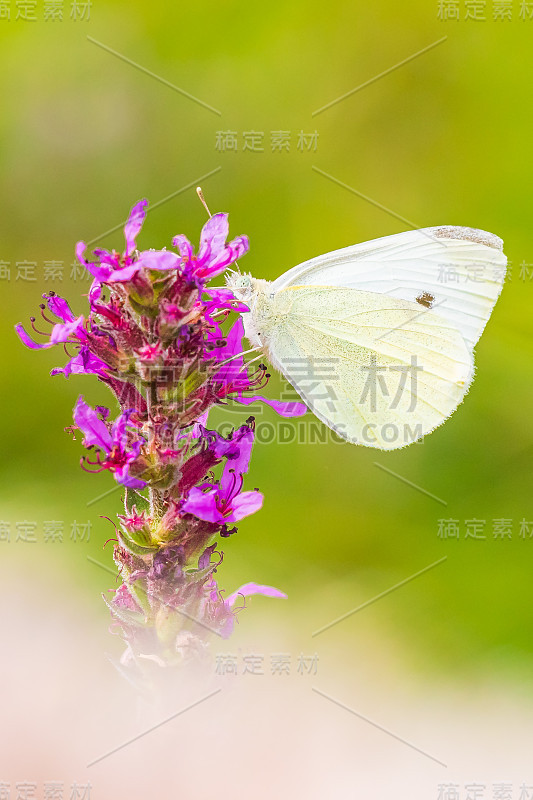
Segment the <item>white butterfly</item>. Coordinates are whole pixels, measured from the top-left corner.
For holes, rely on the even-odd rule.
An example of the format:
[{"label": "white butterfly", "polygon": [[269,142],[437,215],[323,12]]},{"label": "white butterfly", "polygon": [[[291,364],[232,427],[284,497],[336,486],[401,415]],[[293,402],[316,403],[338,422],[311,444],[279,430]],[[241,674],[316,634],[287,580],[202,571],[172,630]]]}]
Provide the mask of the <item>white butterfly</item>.
[{"label": "white butterfly", "polygon": [[507,259],[502,251],[503,241],[492,234],[471,228],[446,226],[410,231],[337,250],[302,263],[270,282],[234,273],[226,278],[228,286],[251,310],[243,315],[245,334],[292,385],[317,417],[348,441],[382,449],[395,449],[410,443],[435,429],[456,409],[466,393],[474,375],[473,350],[487,322],[504,282]]}]

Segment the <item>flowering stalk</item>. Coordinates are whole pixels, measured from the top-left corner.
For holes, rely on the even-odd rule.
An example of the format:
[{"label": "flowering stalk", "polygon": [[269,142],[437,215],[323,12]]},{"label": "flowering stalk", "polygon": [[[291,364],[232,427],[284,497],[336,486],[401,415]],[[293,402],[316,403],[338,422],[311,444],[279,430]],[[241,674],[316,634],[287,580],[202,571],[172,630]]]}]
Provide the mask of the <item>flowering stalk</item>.
[{"label": "flowering stalk", "polygon": [[[226,637],[232,633],[237,612],[252,593],[285,598],[281,590],[249,582],[225,597],[214,578],[223,556],[217,545],[237,531],[236,524],[262,507],[263,496],[257,489],[243,490],[254,441],[255,418],[250,417],[226,438],[205,426],[210,408],[232,400],[245,405],[260,399],[285,417],[306,413],[303,404],[269,400],[258,395],[270,378],[263,364],[250,370],[244,361],[242,320],[239,315],[225,335],[220,324],[231,314],[249,310],[227,289],[209,289],[206,284],[248,251],[248,239],[242,235],[227,243],[228,215],[217,213],[203,226],[198,254],[184,235],[174,237],[175,250],[136,250],[136,240],[146,215],[147,200],[134,205],[124,230],[126,244],[123,254],[96,249],[91,260],[82,241],[75,247],[78,259],[94,278],[88,295],[89,315],[76,317],[65,300],[52,292],[44,294],[41,315],[50,328],[46,341],[36,342],[20,324],[15,327],[23,343],[34,350],[62,344],[70,359],[66,365],[52,370],[52,375],[93,374],[110,388],[121,411],[112,423],[108,407],[90,407],[81,396],[75,404],[73,431],[80,431],[89,454],[82,458],[82,467],[91,473],[107,470],[124,489],[124,513],[119,514],[113,555],[122,583],[107,601],[115,628],[128,645],[121,661],[125,664],[146,657],[165,665],[177,664],[205,648],[209,632]],[[41,334],[31,317],[32,329]]]}]

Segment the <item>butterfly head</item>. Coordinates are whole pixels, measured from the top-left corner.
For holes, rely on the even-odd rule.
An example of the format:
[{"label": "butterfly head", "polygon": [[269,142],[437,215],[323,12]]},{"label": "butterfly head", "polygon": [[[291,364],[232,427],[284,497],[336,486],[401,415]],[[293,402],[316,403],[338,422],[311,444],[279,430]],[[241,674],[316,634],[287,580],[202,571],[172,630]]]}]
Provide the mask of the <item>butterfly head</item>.
[{"label": "butterfly head", "polygon": [[249,274],[242,274],[234,272],[231,272],[226,275],[226,284],[233,292],[236,297],[243,302],[246,303],[250,301],[256,289],[255,285],[257,281]]}]

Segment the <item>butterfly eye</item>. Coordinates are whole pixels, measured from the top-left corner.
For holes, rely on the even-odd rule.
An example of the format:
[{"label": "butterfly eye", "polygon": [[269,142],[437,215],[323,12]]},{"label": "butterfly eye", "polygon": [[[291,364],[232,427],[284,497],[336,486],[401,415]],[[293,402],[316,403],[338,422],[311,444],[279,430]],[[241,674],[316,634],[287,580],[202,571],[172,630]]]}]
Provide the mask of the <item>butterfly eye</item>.
[{"label": "butterfly eye", "polygon": [[416,298],[416,302],[427,308],[431,308],[433,303],[435,299],[434,295],[428,292],[424,292]]}]

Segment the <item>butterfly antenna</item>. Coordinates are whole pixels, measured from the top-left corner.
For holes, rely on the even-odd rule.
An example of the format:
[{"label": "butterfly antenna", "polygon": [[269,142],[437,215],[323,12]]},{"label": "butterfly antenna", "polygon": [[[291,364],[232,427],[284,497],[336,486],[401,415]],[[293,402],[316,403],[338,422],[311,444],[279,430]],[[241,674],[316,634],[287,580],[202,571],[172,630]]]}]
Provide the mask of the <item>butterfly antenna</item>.
[{"label": "butterfly antenna", "polygon": [[196,190],[198,196],[207,213],[209,218],[213,217],[208,207],[203,194],[201,187],[197,187]]},{"label": "butterfly antenna", "polygon": [[[209,218],[213,217],[206,202],[201,187],[197,187],[196,192],[200,200],[207,213]],[[237,266],[237,270],[233,270],[228,268],[227,271],[233,274],[241,275],[240,267],[236,261],[235,264],[236,268]]]}]

